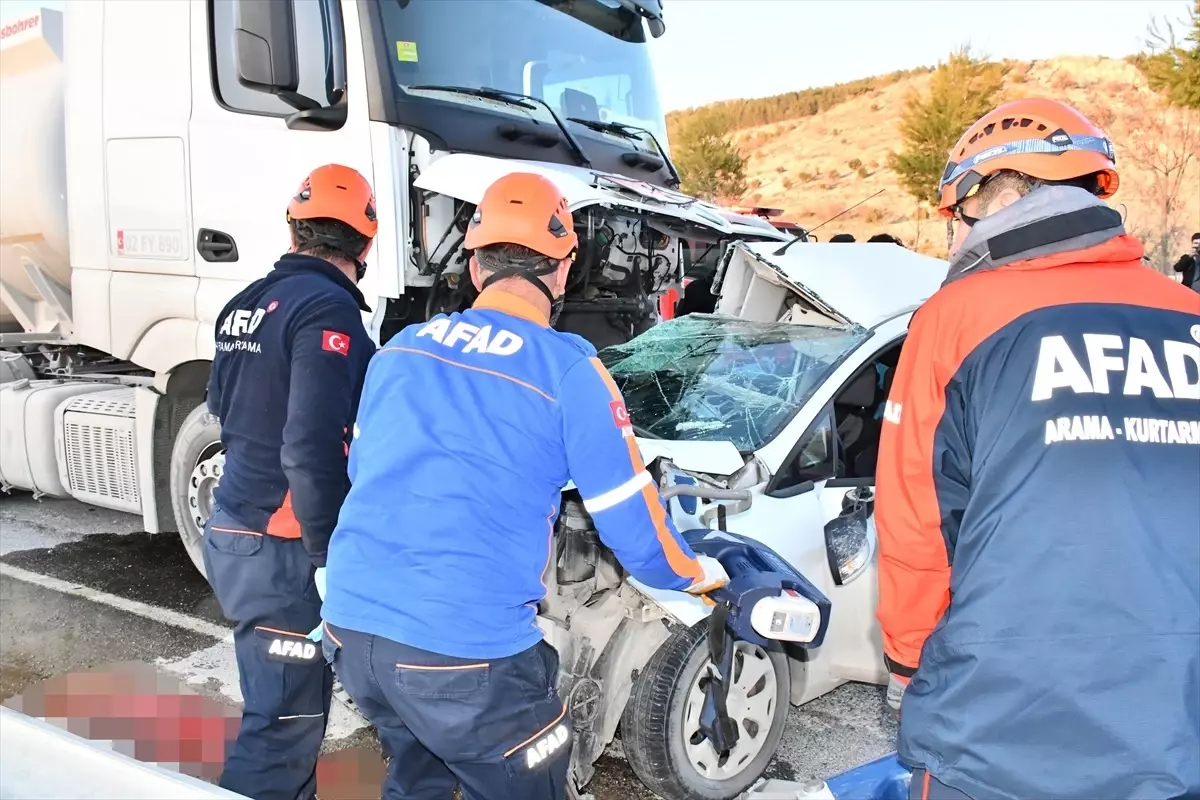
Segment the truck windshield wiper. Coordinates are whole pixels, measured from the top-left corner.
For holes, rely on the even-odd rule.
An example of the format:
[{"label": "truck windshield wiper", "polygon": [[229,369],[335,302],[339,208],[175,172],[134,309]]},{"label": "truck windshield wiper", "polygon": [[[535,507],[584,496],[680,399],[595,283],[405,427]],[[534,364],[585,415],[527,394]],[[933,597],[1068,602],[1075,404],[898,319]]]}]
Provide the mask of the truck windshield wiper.
[{"label": "truck windshield wiper", "polygon": [[523,108],[534,109],[540,106],[545,109],[563,134],[579,165],[584,168],[591,169],[590,161],[579,143],[551,106],[543,99],[533,96],[486,87],[466,87],[450,85],[414,85],[405,88],[410,90],[425,91],[441,91],[462,94],[500,101]]},{"label": "truck windshield wiper", "polygon": [[576,117],[567,117],[568,121],[583,125],[597,131],[612,133],[631,140],[639,140],[642,134],[648,137],[663,160],[669,171],[676,187],[680,186],[681,178],[674,165],[651,130],[642,127],[614,121],[606,122]]}]

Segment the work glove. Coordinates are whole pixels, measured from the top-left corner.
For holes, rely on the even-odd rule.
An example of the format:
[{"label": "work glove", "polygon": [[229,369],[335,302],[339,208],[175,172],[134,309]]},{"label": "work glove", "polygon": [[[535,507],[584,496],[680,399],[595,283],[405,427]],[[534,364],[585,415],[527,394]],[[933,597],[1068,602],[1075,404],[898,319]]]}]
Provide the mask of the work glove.
[{"label": "work glove", "polygon": [[[326,571],[325,567],[318,567],[314,574],[314,580],[320,598],[323,602],[326,592]],[[323,636],[323,622],[308,634],[306,638],[315,642],[320,642]]]},{"label": "work glove", "polygon": [[724,568],[718,560],[712,557],[704,555],[698,555],[697,560],[702,569],[703,574],[684,590],[689,594],[702,595],[722,587],[729,583],[729,577]]},{"label": "work glove", "polygon": [[902,700],[910,679],[891,673],[889,676],[889,680],[887,688],[886,699],[888,706],[894,710],[899,711],[901,706]]}]

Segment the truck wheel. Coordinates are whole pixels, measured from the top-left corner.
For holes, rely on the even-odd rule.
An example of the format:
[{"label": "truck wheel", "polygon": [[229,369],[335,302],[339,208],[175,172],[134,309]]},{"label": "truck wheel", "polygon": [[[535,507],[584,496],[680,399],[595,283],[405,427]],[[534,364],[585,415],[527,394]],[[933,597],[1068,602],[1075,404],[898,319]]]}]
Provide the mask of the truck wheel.
[{"label": "truck wheel", "polygon": [[220,439],[221,429],[217,418],[209,413],[203,401],[183,421],[173,446],[170,470],[170,494],[177,528],[189,556],[201,574],[205,574],[203,555],[203,528],[212,513],[213,492],[222,474],[225,455]]},{"label": "truck wheel", "polygon": [[789,709],[790,674],[786,654],[738,641],[727,705],[740,737],[732,751],[718,753],[698,729],[710,661],[707,640],[707,619],[690,628],[680,628],[659,649],[637,678],[622,720],[622,745],[630,766],[643,784],[667,800],[730,800],[748,789],[761,775],[776,752]]}]

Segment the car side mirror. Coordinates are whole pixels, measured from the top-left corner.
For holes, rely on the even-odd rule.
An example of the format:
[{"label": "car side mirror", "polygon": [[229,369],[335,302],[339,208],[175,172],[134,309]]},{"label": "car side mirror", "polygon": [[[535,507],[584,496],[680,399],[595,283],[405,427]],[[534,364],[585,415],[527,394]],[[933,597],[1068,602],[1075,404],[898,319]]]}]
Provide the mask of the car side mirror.
[{"label": "car side mirror", "polygon": [[294,9],[291,0],[236,0],[234,37],[236,66],[239,83],[250,89],[271,94],[295,93],[299,85],[299,73],[296,43]]},{"label": "car side mirror", "polygon": [[842,506],[842,511],[843,515],[851,513],[859,508],[868,507],[867,514],[872,513],[875,494],[874,488],[870,486],[857,486],[849,489],[843,497]]}]

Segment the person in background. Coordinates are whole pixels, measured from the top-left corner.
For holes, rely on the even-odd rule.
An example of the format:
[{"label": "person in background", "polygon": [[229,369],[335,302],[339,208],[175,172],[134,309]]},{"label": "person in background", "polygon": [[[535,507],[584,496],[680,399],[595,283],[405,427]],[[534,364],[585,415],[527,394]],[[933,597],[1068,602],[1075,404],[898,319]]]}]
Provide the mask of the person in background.
[{"label": "person in background", "polygon": [[1143,245],[1125,231],[1121,214],[1104,203],[1120,185],[1111,141],[1076,109],[1048,99],[1028,98],[1001,105],[970,126],[950,153],[940,186],[940,212],[954,223],[948,278],[911,320],[884,414],[877,472],[879,618],[890,681],[887,699],[900,710],[898,758],[913,769],[909,797],[918,800],[1067,800],[1200,798],[1200,462],[1200,296],[1142,265]]},{"label": "person in background", "polygon": [[1174,266],[1174,271],[1181,274],[1181,284],[1200,293],[1200,231],[1191,236],[1192,252],[1181,256]]},{"label": "person in background", "polygon": [[867,241],[870,243],[890,243],[898,245],[902,247],[904,246],[901,240],[893,235],[885,233],[880,233],[870,237]]},{"label": "person in background", "polygon": [[851,243],[856,241],[855,237],[851,234],[847,233],[841,233],[833,236],[829,239],[829,242],[847,243]]}]

